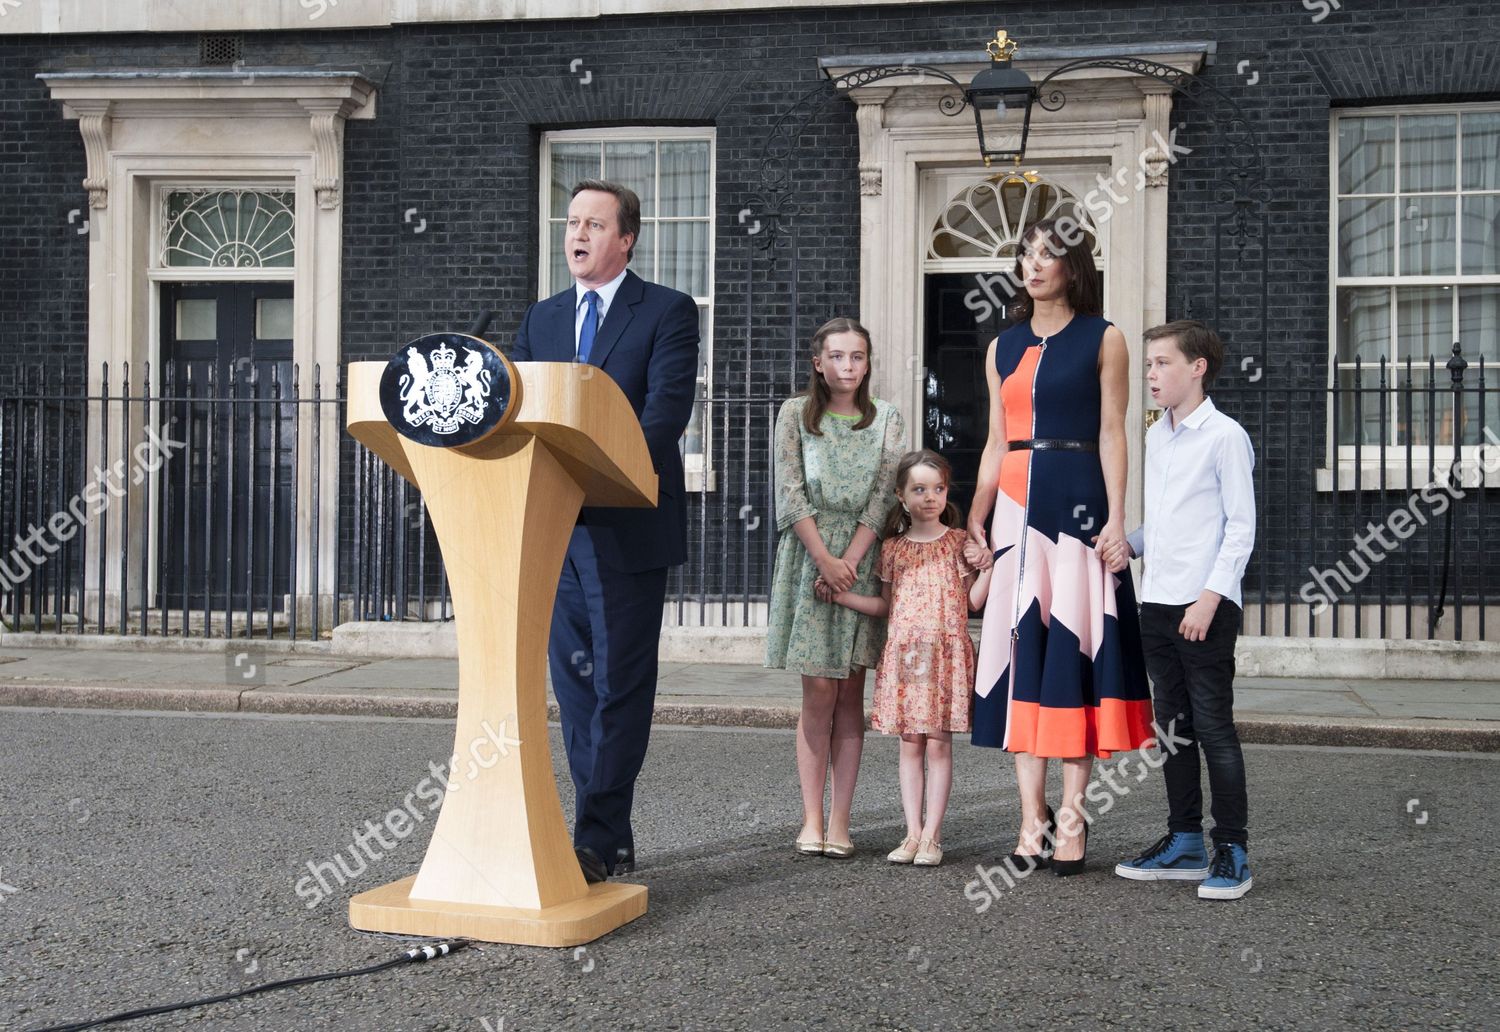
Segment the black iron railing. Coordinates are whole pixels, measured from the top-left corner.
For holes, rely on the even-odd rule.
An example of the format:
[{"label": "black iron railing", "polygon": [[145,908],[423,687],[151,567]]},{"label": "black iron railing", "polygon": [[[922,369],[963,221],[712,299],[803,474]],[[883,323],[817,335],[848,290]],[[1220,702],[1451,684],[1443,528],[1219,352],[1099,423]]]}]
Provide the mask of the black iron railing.
[{"label": "black iron railing", "polygon": [[336,389],[325,397],[315,368],[310,393],[303,395],[296,365],[267,362],[264,367],[168,366],[158,380],[148,367],[103,367],[95,386],[86,389],[60,381],[57,373],[39,367],[25,371],[17,389],[0,400],[0,599],[8,626],[15,630],[222,637],[320,637],[339,615],[338,563],[329,560],[333,540],[325,532],[325,493],[343,410]]},{"label": "black iron railing", "polygon": [[1495,636],[1486,614],[1496,598],[1500,559],[1486,544],[1495,539],[1497,508],[1488,500],[1500,483],[1500,395],[1489,388],[1484,358],[1472,369],[1455,342],[1450,359],[1367,365],[1356,360],[1328,387],[1232,387],[1212,391],[1217,406],[1244,424],[1256,445],[1257,544],[1244,580],[1246,634],[1311,637],[1480,639]]},{"label": "black iron railing", "polygon": [[[318,639],[348,620],[437,621],[453,617],[438,545],[417,491],[344,432],[342,387],[286,363],[245,370],[189,368],[153,379],[150,369],[104,368],[90,390],[34,368],[0,403],[0,610],[12,630],[145,635]],[[1458,351],[1449,362],[1355,368],[1332,387],[1224,387],[1212,392],[1217,405],[1244,424],[1257,446],[1258,543],[1245,579],[1245,634],[1466,639],[1495,636],[1486,616],[1500,582],[1500,563],[1487,548],[1499,510],[1487,499],[1500,478],[1500,399],[1488,387],[1484,362],[1471,370]],[[771,449],[778,397],[702,400],[684,450],[688,474],[689,561],[670,574],[666,623],[688,626],[764,625],[776,541]]]}]

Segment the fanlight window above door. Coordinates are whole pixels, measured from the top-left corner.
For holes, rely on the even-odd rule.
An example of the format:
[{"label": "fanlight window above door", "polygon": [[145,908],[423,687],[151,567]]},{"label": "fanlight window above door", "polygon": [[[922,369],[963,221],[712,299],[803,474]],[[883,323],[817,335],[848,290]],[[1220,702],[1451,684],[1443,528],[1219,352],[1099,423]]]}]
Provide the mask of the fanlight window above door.
[{"label": "fanlight window above door", "polygon": [[971,258],[994,259],[1014,259],[1026,231],[1036,223],[1049,218],[1071,217],[1082,229],[1097,264],[1101,259],[1101,248],[1093,222],[1079,200],[1070,192],[1033,174],[1006,173],[987,178],[966,188],[951,198],[931,229],[926,255],[927,259]]},{"label": "fanlight window above door", "polygon": [[295,257],[294,191],[202,187],[167,191],[162,195],[160,268],[292,269]]}]

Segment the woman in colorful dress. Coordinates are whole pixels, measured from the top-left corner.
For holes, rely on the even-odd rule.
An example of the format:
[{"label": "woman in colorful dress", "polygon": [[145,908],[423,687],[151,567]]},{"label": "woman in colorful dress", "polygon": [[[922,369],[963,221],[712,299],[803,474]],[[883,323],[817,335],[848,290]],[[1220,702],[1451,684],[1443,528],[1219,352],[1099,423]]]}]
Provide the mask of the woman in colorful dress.
[{"label": "woman in colorful dress", "polygon": [[[865,671],[878,663],[884,639],[884,621],[817,599],[814,587],[820,576],[835,591],[879,594],[875,574],[880,532],[892,504],[895,467],[904,450],[904,420],[893,406],[869,394],[870,340],[868,332],[853,319],[837,318],[826,323],[813,335],[809,388],[782,404],[775,427],[774,479],[779,539],[770,596],[766,665],[802,674],[803,699],[797,737],[797,761],[804,813],[795,848],[800,854],[847,858],[855,853],[848,826],[865,731],[863,700]],[[831,805],[824,821],[824,798],[830,764],[832,769]]]},{"label": "woman in colorful dress", "polygon": [[[1088,826],[1082,798],[1095,758],[1141,747],[1152,739],[1150,700],[1130,572],[1110,573],[1098,553],[1124,538],[1126,467],[1127,346],[1121,332],[1101,316],[1101,289],[1088,244],[1076,224],[1047,220],[1026,233],[1016,272],[1024,290],[1015,312],[1019,320],[990,344],[986,365],[990,402],[990,424],[968,526],[971,541],[994,555],[995,568],[985,609],[976,681],[972,742],[1015,752],[1023,821],[1011,863],[1032,868],[1050,863],[1058,876],[1083,870]],[[1055,814],[1045,801],[1047,761],[1062,760],[1063,795]]]}]

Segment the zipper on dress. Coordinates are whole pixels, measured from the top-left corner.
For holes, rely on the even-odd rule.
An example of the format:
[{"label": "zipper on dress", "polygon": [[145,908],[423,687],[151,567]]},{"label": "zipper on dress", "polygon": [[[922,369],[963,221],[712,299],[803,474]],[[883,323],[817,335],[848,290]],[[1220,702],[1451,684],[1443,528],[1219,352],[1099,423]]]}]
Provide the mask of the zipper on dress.
[{"label": "zipper on dress", "polygon": [[[1019,638],[1019,622],[1024,586],[1024,571],[1026,555],[1026,541],[1029,530],[1029,514],[1034,452],[1027,457],[1028,463],[1026,509],[1023,515],[1022,533],[1019,545],[1018,579],[1011,636],[1012,646],[1011,669],[1011,682],[1013,690],[1015,679],[1016,644]],[[1036,434],[1036,386],[1040,369],[1051,335],[1040,340],[1038,361],[1034,368],[1031,389],[1032,416],[1031,437],[1034,441]]]}]

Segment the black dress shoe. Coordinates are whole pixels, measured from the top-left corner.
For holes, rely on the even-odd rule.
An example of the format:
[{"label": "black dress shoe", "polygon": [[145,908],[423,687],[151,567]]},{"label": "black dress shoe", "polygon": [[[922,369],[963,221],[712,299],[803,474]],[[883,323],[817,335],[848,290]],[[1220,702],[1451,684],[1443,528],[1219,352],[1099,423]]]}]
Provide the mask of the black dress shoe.
[{"label": "black dress shoe", "polygon": [[615,862],[613,871],[613,875],[629,874],[634,872],[636,868],[636,861],[633,848],[621,847],[616,852]]},{"label": "black dress shoe", "polygon": [[1033,869],[1042,869],[1049,866],[1050,860],[1046,853],[1032,855],[1013,853],[1007,856],[1005,861],[1015,873],[1026,873]]},{"label": "black dress shoe", "polygon": [[587,847],[575,847],[575,853],[583,875],[587,883],[600,883],[606,881],[608,877],[608,872],[602,859],[591,849]]},{"label": "black dress shoe", "polygon": [[1046,810],[1042,832],[1042,851],[1037,854],[1027,854],[1011,853],[1006,860],[1017,873],[1049,867],[1056,831],[1056,820],[1054,811],[1049,805]]},{"label": "black dress shoe", "polygon": [[1082,836],[1082,851],[1078,860],[1060,860],[1053,858],[1051,866],[1054,874],[1059,877],[1073,876],[1083,873],[1086,863],[1086,853],[1090,822],[1085,821]]}]

